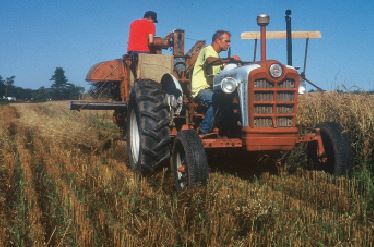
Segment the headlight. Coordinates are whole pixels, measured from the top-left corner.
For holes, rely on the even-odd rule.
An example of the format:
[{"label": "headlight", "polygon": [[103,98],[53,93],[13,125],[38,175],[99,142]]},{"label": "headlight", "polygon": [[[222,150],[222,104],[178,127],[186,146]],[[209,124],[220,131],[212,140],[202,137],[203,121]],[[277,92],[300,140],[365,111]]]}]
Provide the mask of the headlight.
[{"label": "headlight", "polygon": [[306,85],[304,80],[301,80],[300,83],[298,90],[298,94],[303,95],[305,93],[306,89]]},{"label": "headlight", "polygon": [[283,70],[281,65],[276,63],[270,66],[269,72],[272,77],[276,78],[280,77],[283,73]]},{"label": "headlight", "polygon": [[239,83],[235,78],[230,77],[226,77],[222,79],[221,83],[221,87],[222,91],[226,93],[226,94],[230,94],[235,91],[235,90]]}]

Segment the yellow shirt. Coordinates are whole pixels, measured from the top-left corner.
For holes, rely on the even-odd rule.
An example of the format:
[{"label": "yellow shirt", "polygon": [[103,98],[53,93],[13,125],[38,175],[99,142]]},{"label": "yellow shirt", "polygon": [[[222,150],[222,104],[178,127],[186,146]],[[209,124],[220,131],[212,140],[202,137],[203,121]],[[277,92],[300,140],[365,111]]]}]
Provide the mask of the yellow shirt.
[{"label": "yellow shirt", "polygon": [[209,45],[200,51],[195,64],[194,67],[192,79],[192,97],[196,97],[198,93],[201,89],[205,89],[211,86],[213,82],[213,76],[217,74],[221,71],[221,65],[207,66],[206,63],[205,63],[208,57],[219,58],[219,54],[215,51],[211,45]]}]

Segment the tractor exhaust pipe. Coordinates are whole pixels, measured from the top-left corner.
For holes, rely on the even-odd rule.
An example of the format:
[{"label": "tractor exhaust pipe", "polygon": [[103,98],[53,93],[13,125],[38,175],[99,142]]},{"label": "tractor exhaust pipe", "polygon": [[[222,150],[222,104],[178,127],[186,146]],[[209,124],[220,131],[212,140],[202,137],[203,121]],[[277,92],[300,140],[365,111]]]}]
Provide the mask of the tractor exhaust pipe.
[{"label": "tractor exhaust pipe", "polygon": [[291,20],[291,10],[286,10],[285,13],[286,31],[286,40],[288,65],[292,66],[292,37]]},{"label": "tractor exhaust pipe", "polygon": [[257,16],[257,23],[260,27],[260,31],[261,49],[261,62],[266,61],[266,26],[269,24],[270,18],[269,16],[265,14],[260,14],[262,15]]}]

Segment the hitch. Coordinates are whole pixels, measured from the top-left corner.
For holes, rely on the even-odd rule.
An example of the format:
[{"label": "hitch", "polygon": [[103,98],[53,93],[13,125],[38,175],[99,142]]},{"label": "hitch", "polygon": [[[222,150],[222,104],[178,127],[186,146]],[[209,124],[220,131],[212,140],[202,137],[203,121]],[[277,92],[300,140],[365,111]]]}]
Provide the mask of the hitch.
[{"label": "hitch", "polygon": [[297,142],[297,143],[310,142],[317,142],[317,156],[320,161],[321,162],[325,162],[327,158],[326,155],[326,151],[322,141],[322,139],[319,128],[314,128],[315,132],[313,133],[308,133],[299,137],[299,139]]},{"label": "hitch", "polygon": [[122,110],[126,111],[127,109],[127,103],[125,102],[116,101],[100,102],[78,101],[71,101],[70,104],[70,110],[76,110],[80,111],[81,110]]}]

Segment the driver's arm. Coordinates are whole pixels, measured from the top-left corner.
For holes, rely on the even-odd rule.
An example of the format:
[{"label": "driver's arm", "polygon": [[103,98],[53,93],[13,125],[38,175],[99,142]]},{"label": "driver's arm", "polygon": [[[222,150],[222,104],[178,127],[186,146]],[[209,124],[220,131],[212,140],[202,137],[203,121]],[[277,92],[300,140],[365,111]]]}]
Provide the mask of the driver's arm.
[{"label": "driver's arm", "polygon": [[234,55],[232,58],[220,59],[221,58],[208,57],[206,60],[206,64],[209,65],[220,65],[236,61],[240,61],[240,58],[238,56]]},{"label": "driver's arm", "polygon": [[209,65],[220,65],[225,63],[228,61],[224,61],[228,59],[223,59],[211,57],[208,57],[206,60],[206,64]]}]

